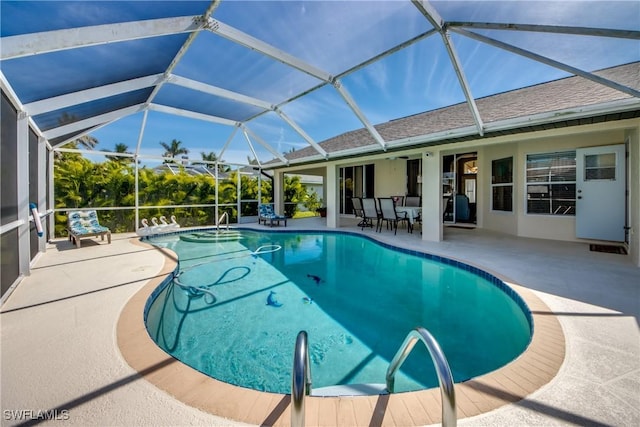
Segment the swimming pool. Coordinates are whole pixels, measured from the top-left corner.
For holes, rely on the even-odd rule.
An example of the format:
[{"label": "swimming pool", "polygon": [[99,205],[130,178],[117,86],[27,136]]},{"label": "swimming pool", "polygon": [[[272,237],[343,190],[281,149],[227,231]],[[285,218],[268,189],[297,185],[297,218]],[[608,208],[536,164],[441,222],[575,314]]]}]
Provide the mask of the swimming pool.
[{"label": "swimming pool", "polygon": [[[459,382],[493,371],[517,357],[529,343],[532,325],[529,312],[520,298],[497,278],[472,267],[450,260],[394,249],[357,235],[334,232],[261,232],[242,230],[239,238],[217,242],[215,236],[204,231],[149,239],[149,243],[173,249],[180,257],[178,282],[207,289],[211,294],[190,291],[174,285],[168,280],[154,292],[147,305],[145,317],[149,334],[161,348],[186,364],[219,380],[258,390],[285,393],[290,392],[290,374],[295,337],[300,330],[308,331],[314,388],[347,383],[383,383],[388,364],[409,331],[417,326],[424,326],[436,337],[449,361],[455,381]],[[417,346],[405,363],[396,380],[396,390],[403,391],[438,386],[426,349]],[[269,248],[261,254],[254,254],[259,247]]]}]

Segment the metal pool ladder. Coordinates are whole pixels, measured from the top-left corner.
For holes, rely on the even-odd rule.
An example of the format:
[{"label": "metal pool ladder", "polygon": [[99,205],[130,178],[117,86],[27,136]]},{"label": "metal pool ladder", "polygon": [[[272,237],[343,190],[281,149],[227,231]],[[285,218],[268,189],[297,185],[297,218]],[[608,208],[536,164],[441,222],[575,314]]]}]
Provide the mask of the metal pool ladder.
[{"label": "metal pool ladder", "polygon": [[228,211],[227,213],[226,211],[221,214],[216,223],[216,234],[220,232],[220,225],[224,218],[226,225],[226,230],[229,231],[229,220]]},{"label": "metal pool ladder", "polygon": [[435,367],[441,391],[442,409],[442,427],[455,427],[457,423],[454,383],[450,368],[445,356],[435,338],[423,327],[417,327],[408,334],[405,340],[392,360],[386,374],[386,383],[388,392],[393,394],[395,379],[395,375],[414,347],[419,338],[427,348]]},{"label": "metal pool ladder", "polygon": [[311,373],[309,359],[307,334],[306,331],[300,331],[297,337],[295,347],[292,374],[291,401],[292,399],[291,418],[291,427],[305,426],[305,396],[310,394],[312,386]]},{"label": "metal pool ladder", "polygon": [[[441,390],[442,408],[442,427],[456,427],[457,421],[454,383],[450,368],[445,356],[435,338],[423,327],[418,327],[408,333],[405,340],[392,360],[386,374],[386,388],[389,393],[394,393],[395,375],[410,353],[419,339],[425,344],[434,363]],[[291,399],[292,403],[291,416],[291,427],[305,427],[305,396],[311,394],[312,383],[309,359],[307,335],[306,331],[300,331],[297,337],[295,347],[292,374],[292,386]]]}]

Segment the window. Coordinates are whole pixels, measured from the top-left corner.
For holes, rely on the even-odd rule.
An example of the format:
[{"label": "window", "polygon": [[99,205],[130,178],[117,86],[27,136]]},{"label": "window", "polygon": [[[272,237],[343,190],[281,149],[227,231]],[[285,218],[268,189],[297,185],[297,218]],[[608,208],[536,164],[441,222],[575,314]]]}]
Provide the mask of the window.
[{"label": "window", "polygon": [[616,157],[615,153],[607,153],[603,154],[585,155],[585,165],[584,176],[585,181],[600,180],[615,180],[616,176]]},{"label": "window", "polygon": [[565,215],[575,215],[576,173],[576,151],[571,151],[562,152],[527,155],[526,174],[527,213],[534,214]]},{"label": "window", "polygon": [[492,161],[492,210],[497,211],[504,211],[511,212],[513,209],[513,157],[509,157]]}]

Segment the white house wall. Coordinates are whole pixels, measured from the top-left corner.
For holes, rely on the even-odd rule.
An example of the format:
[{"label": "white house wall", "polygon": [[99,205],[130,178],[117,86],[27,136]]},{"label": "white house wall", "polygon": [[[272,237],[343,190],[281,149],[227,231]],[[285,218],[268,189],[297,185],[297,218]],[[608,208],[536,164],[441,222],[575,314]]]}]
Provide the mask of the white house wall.
[{"label": "white house wall", "polygon": [[628,173],[629,181],[629,226],[631,227],[629,237],[629,254],[635,264],[640,267],[640,121],[637,121],[633,128],[626,130],[625,138],[629,143],[628,147],[629,153],[628,163],[629,167]]},{"label": "white house wall", "polygon": [[[600,131],[570,135],[561,135],[526,141],[518,144],[518,150],[515,161],[519,168],[519,173],[514,174],[514,183],[518,196],[514,201],[514,207],[518,223],[518,236],[529,237],[570,241],[578,241],[575,230],[575,216],[532,215],[526,213],[526,199],[525,194],[526,174],[524,170],[527,154],[570,150],[581,148],[618,144],[624,143],[624,129],[607,131]],[[625,209],[621,205],[620,209]]]},{"label": "white house wall", "polygon": [[487,188],[478,186],[478,190],[477,219],[478,225],[491,230],[495,230],[514,235],[518,233],[518,222],[517,209],[519,205],[516,201],[521,199],[524,193],[521,191],[519,186],[514,186],[514,212],[496,211],[491,211],[491,189],[487,186],[490,186],[492,181],[491,173],[492,161],[513,156],[514,160],[513,170],[514,176],[518,176],[523,173],[523,168],[517,160],[517,143],[507,143],[503,144],[497,144],[478,148],[478,157],[479,175],[487,178],[483,180],[486,184]]},{"label": "white house wall", "polygon": [[[629,201],[628,212],[631,231],[629,238],[630,255],[636,264],[640,266],[640,146],[640,119],[629,120],[551,130],[534,133],[507,136],[411,150],[393,154],[396,158],[391,161],[389,153],[353,159],[326,162],[326,168],[334,168],[375,163],[375,198],[406,194],[406,160],[398,157],[407,155],[412,158],[423,156],[423,165],[426,169],[434,164],[425,161],[424,153],[430,152],[441,161],[443,155],[476,152],[478,157],[477,227],[523,237],[570,241],[584,241],[576,237],[574,216],[531,215],[526,213],[526,178],[525,163],[527,154],[572,150],[580,148],[628,143],[629,157],[628,161]],[[514,195],[513,212],[495,212],[491,210],[491,161],[514,156]],[[433,190],[424,194],[425,189],[435,189],[428,184],[434,179],[438,180],[437,188],[441,189],[439,171],[431,173],[423,169],[423,192],[424,206],[436,206],[432,201]],[[334,186],[337,193],[338,183],[330,180],[331,174],[326,175],[325,190]],[[425,217],[425,227],[431,227],[436,220],[441,224],[441,215],[430,215],[432,221],[428,225]],[[307,173],[302,166],[286,170],[292,172]],[[431,240],[437,240],[438,233],[422,236]],[[337,216],[333,222],[339,223]]]},{"label": "white house wall", "polygon": [[[477,152],[479,170],[477,178],[477,226],[486,229],[524,237],[571,241],[584,241],[575,236],[575,216],[530,215],[526,213],[526,156],[530,154],[571,150],[589,147],[619,144],[629,141],[629,186],[630,194],[629,213],[631,229],[638,230],[638,207],[640,203],[640,180],[638,169],[640,154],[638,138],[640,121],[636,119],[622,122],[608,123],[540,132],[535,134],[517,135],[442,146],[440,156]],[[493,211],[491,201],[492,196],[491,185],[492,180],[491,171],[492,161],[510,156],[514,157],[513,174],[513,191],[514,199],[512,212]],[[389,180],[389,176],[379,178]]]},{"label": "white house wall", "polygon": [[405,195],[407,187],[406,179],[406,159],[393,159],[395,160],[385,159],[379,159],[374,162],[375,168],[375,178],[374,183],[375,193],[374,197],[388,197],[401,195]]}]

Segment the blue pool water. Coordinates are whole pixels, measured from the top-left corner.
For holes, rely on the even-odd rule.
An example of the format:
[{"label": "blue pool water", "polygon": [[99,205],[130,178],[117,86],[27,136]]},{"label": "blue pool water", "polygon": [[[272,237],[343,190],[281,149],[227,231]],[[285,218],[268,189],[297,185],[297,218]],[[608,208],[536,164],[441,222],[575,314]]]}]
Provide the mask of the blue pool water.
[{"label": "blue pool water", "polygon": [[[186,364],[219,380],[262,391],[290,393],[294,342],[299,331],[307,330],[314,388],[342,384],[384,383],[388,365],[409,331],[418,326],[426,327],[439,342],[449,362],[455,382],[460,382],[495,370],[522,354],[530,341],[532,326],[528,310],[518,295],[496,278],[477,269],[452,261],[390,248],[355,234],[331,232],[264,232],[241,230],[241,239],[219,242],[208,232],[164,236],[148,239],[152,244],[173,249],[179,257],[178,287],[170,278],[155,291],[147,305],[146,321],[149,334],[161,348]],[[419,343],[408,358],[396,378],[396,392],[435,387],[438,383],[427,350]],[[189,290],[189,285],[206,291]],[[264,253],[254,254],[260,247]]]}]

